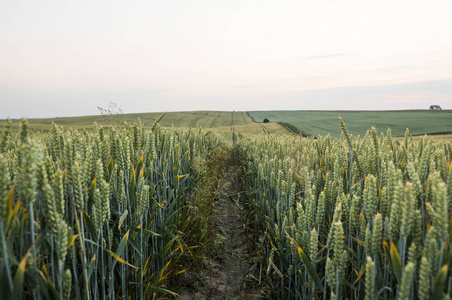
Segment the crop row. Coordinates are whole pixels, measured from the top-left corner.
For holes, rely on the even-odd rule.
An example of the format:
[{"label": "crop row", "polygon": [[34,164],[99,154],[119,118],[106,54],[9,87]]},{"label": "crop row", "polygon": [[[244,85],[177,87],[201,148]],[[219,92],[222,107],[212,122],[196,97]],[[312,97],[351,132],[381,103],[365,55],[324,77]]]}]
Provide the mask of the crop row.
[{"label": "crop row", "polygon": [[121,128],[95,126],[92,131],[63,130],[54,124],[50,133],[29,133],[27,121],[23,120],[19,133],[12,132],[8,122],[2,131],[0,138],[0,234],[1,241],[0,258],[0,299],[19,299],[23,298],[42,299],[148,299],[159,293],[174,293],[164,288],[169,278],[184,270],[178,263],[180,257],[189,251],[183,241],[184,231],[190,220],[192,195],[197,184],[206,171],[206,159],[213,157],[220,142],[215,136],[203,133],[199,130],[173,131],[160,129],[158,119],[151,130],[146,130],[140,125],[127,125]]},{"label": "crop row", "polygon": [[390,129],[386,136],[378,136],[375,127],[368,131],[364,138],[350,136],[344,123],[341,119],[342,134],[340,139],[331,139],[328,135],[317,139],[288,136],[266,135],[241,144],[240,148],[245,161],[243,170],[250,197],[250,220],[254,225],[266,268],[267,296],[280,299],[423,299],[449,299],[452,292],[451,262],[452,226],[452,153],[450,144],[435,143],[427,136],[415,143],[407,132],[404,142],[392,140]]}]

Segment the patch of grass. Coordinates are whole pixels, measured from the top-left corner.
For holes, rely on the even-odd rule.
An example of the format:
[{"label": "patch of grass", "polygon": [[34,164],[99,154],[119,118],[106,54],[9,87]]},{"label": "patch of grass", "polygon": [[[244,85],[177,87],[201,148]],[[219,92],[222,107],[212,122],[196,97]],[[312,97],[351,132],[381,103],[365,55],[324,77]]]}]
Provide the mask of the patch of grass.
[{"label": "patch of grass", "polygon": [[[431,134],[427,136],[433,140],[433,141],[438,142],[442,141],[443,142],[452,142],[452,134]],[[413,136],[413,140],[417,140],[416,141],[420,140],[425,136],[423,135],[416,135],[418,136]],[[405,139],[405,137],[394,137],[395,140],[404,141]]]},{"label": "patch of grass", "polygon": [[[281,124],[273,123],[260,124],[258,123],[249,124],[234,126],[234,130],[237,135],[242,138],[247,138],[251,137],[255,135],[266,133],[267,131],[272,134],[287,134],[287,130],[280,125]],[[231,139],[232,134],[230,125],[225,127],[219,127],[211,129],[213,132],[223,136],[228,139]],[[262,125],[265,129],[265,132],[262,127]]]},{"label": "patch of grass", "polygon": [[216,220],[217,216],[214,203],[220,187],[219,183],[223,175],[225,163],[225,159],[228,154],[228,147],[222,146],[210,154],[202,164],[206,171],[204,176],[199,182],[196,188],[190,205],[192,213],[190,221],[191,225],[187,235],[186,242],[190,245],[198,246],[194,252],[196,257],[203,257],[216,251]]},{"label": "patch of grass", "polygon": [[184,239],[185,249],[189,249],[180,260],[180,268],[186,271],[182,277],[177,276],[172,278],[169,284],[172,290],[178,291],[182,288],[188,287],[199,284],[204,285],[202,276],[204,263],[206,258],[214,257],[221,251],[224,240],[217,228],[218,216],[215,206],[215,200],[218,196],[220,188],[220,181],[224,174],[225,165],[229,150],[225,145],[219,147],[202,160],[195,162],[195,168],[202,168],[204,176],[198,181],[187,208],[190,213],[184,233]]},{"label": "patch of grass", "polygon": [[278,122],[278,124],[279,124],[285,128],[290,132],[296,135],[300,134],[301,133],[300,129],[293,125],[289,123],[285,122]]}]

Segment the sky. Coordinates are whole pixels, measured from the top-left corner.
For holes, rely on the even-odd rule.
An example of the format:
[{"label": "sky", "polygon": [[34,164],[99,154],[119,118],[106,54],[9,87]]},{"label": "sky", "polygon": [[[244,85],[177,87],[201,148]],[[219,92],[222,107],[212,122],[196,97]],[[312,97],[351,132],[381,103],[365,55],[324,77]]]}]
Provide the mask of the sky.
[{"label": "sky", "polygon": [[433,103],[452,110],[452,1],[448,0],[355,0],[190,0],[104,1],[0,0],[0,118],[33,118],[75,116],[99,114],[98,106],[106,107],[113,101],[126,113],[199,110],[367,110],[426,109]]}]

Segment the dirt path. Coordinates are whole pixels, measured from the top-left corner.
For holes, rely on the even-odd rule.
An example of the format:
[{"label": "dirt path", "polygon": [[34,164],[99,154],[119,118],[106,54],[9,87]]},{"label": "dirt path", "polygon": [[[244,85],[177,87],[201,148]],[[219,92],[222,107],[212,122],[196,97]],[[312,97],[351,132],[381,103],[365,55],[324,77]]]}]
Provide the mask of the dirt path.
[{"label": "dirt path", "polygon": [[237,175],[236,170],[234,166],[229,166],[226,170],[225,175],[220,183],[220,189],[215,204],[218,216],[217,226],[218,236],[221,244],[218,253],[202,260],[202,271],[196,275],[196,279],[190,288],[186,288],[181,291],[179,299],[187,300],[192,299],[256,299],[258,292],[253,291],[249,274],[253,267],[248,240],[245,229],[245,219],[238,203],[240,196],[240,190],[236,181]]}]

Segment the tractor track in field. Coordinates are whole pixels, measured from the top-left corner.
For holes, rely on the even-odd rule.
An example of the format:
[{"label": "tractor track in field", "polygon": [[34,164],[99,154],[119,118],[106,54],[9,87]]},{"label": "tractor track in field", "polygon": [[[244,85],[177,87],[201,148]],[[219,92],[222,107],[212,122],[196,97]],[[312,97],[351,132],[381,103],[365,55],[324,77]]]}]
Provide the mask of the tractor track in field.
[{"label": "tractor track in field", "polygon": [[243,210],[239,203],[242,192],[237,181],[237,167],[233,165],[228,165],[221,180],[218,194],[214,204],[217,212],[217,234],[220,245],[218,253],[213,255],[209,255],[201,261],[201,271],[196,274],[192,274],[192,282],[189,288],[182,289],[179,293],[180,295],[178,299],[186,300],[197,299],[255,299],[260,298],[257,282],[251,278],[259,276],[254,268],[253,257],[253,241],[247,236],[246,220]]}]

